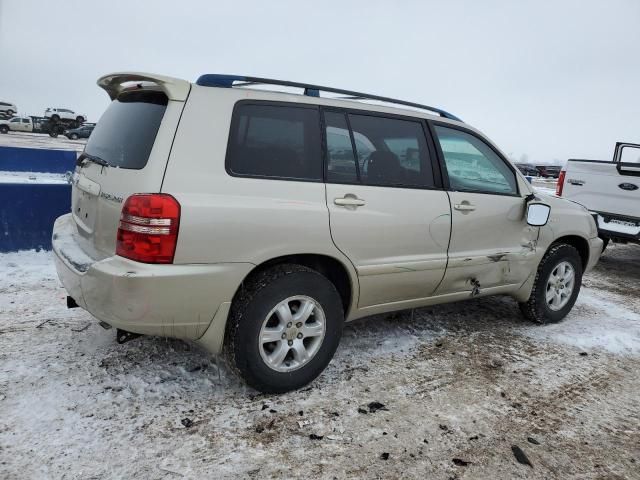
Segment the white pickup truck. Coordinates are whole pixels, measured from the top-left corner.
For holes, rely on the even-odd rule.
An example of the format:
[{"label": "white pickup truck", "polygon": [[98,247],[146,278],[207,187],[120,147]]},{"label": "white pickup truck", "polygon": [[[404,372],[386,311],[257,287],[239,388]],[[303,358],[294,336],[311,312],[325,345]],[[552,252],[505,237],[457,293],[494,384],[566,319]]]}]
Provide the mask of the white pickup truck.
[{"label": "white pickup truck", "polygon": [[579,203],[589,209],[596,221],[600,237],[604,240],[605,246],[611,240],[624,243],[631,242],[640,243],[640,144],[617,142],[613,161],[570,159],[560,174],[557,184],[556,194]]}]

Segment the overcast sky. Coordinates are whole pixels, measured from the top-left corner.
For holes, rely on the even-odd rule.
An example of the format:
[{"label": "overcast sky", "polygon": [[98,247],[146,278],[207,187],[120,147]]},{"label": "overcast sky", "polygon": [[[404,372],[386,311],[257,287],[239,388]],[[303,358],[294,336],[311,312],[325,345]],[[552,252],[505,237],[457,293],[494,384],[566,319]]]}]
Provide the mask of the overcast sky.
[{"label": "overcast sky", "polygon": [[95,122],[109,103],[107,95],[94,84],[99,75],[120,70],[148,71],[194,80],[202,73],[233,73],[301,81],[356,90],[442,107],[488,134],[509,156],[519,161],[525,153],[533,163],[574,158],[611,158],[615,141],[622,140],[640,143],[640,0],[578,1],[351,1],[201,1],[57,1],[0,0],[0,101],[16,102],[21,114],[42,115],[47,106],[67,107],[85,113]]}]

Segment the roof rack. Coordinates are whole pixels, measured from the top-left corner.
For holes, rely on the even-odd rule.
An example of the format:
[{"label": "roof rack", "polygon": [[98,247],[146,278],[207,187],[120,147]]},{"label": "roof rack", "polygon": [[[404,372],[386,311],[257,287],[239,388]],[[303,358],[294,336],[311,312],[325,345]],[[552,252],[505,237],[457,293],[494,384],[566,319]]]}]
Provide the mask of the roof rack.
[{"label": "roof rack", "polygon": [[236,75],[216,74],[204,74],[197,79],[196,84],[201,86],[230,88],[234,86],[267,85],[276,85],[303,89],[306,96],[319,97],[321,91],[345,95],[342,99],[359,100],[373,100],[388,103],[402,105],[429,111],[436,113],[445,118],[462,122],[461,119],[441,109],[416,103],[385,97],[358,92],[303,83],[272,79]]}]

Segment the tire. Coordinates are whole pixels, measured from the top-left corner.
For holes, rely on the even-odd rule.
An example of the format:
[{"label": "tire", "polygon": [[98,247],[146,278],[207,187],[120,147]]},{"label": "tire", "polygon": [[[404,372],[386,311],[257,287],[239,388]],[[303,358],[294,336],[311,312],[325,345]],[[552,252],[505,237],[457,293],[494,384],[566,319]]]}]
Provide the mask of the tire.
[{"label": "tire", "polygon": [[70,134],[69,138],[72,140],[77,140],[79,138],[77,134],[75,133],[71,133],[73,134]]},{"label": "tire", "polygon": [[11,117],[16,113],[12,110],[10,109],[6,111],[6,114],[10,117]]},{"label": "tire", "polygon": [[77,119],[75,120],[79,123],[77,124],[81,124],[85,121],[84,118],[85,117],[79,116],[75,118]]},{"label": "tire", "polygon": [[59,133],[58,133],[57,129],[54,128],[50,130],[49,135],[49,136],[53,138],[57,138]]},{"label": "tire", "polygon": [[[580,290],[582,277],[582,263],[579,253],[572,245],[562,244],[553,244],[545,254],[538,267],[532,291],[528,301],[519,304],[521,310],[525,317],[534,322],[541,324],[555,323],[561,321],[570,311],[575,303]],[[547,293],[553,294],[553,286],[548,290],[552,274],[559,275],[561,271],[557,268],[568,263],[573,270],[573,282],[569,296],[564,297],[554,306],[550,303],[556,301],[558,297],[553,298],[551,302],[547,301]],[[566,293],[565,286],[556,291]],[[561,284],[567,284],[564,280]]]},{"label": "tire", "polygon": [[[234,300],[227,324],[224,349],[229,364],[252,388],[265,393],[281,393],[301,388],[315,379],[325,368],[331,360],[338,346],[342,332],[344,316],[341,298],[333,284],[326,278],[316,271],[300,265],[284,264],[258,273],[245,282]],[[287,305],[289,314],[297,315],[296,303],[299,309],[303,304],[298,302],[298,297],[305,297],[303,301],[313,309],[303,324],[294,318],[288,323],[274,311],[277,305]],[[282,327],[283,335],[292,340],[285,340],[278,330],[274,335],[279,338],[271,342],[260,342],[263,328],[270,328],[274,331]],[[300,340],[304,327],[316,328],[324,322],[324,332],[322,336],[317,332]],[[299,361],[295,354],[300,345],[305,345],[304,351],[310,353],[310,358],[296,366]],[[268,363],[267,357],[278,357],[277,351],[286,351],[286,356],[281,355],[282,361],[275,360],[273,366]],[[302,329],[297,333],[296,326]]]},{"label": "tire", "polygon": [[51,116],[51,120],[55,122],[58,122],[60,119],[59,115],[55,114]]},{"label": "tire", "polygon": [[9,130],[8,126],[4,125],[0,125],[0,133],[5,134],[6,134],[10,131]]}]

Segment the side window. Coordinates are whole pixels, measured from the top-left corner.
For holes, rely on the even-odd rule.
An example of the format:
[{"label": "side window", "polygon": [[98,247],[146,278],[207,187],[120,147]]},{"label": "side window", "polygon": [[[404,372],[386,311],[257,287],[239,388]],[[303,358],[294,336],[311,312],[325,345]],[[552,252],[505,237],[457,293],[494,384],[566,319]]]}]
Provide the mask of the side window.
[{"label": "side window", "polygon": [[475,136],[459,130],[435,125],[436,132],[443,154],[452,190],[472,191],[486,193],[517,194],[517,184],[515,175],[502,159],[485,143]]},{"label": "side window", "polygon": [[352,146],[351,138],[345,115],[342,113],[327,111],[324,114],[327,151],[327,182],[346,183],[351,183],[358,182],[358,175],[356,165],[356,161]]},{"label": "side window", "polygon": [[232,173],[240,175],[322,181],[322,171],[319,111],[314,108],[248,104],[239,104],[234,110],[226,162],[228,168]]},{"label": "side window", "polygon": [[627,146],[623,146],[620,153],[619,162],[624,163],[640,163],[640,148],[636,146],[629,145]]},{"label": "side window", "polygon": [[22,123],[29,124],[30,122],[30,120],[25,118],[23,118],[22,121]]},{"label": "side window", "polygon": [[370,185],[395,186],[423,186],[434,187],[434,182],[432,164],[422,124],[416,121],[382,117],[370,115],[349,114],[349,122],[352,129],[356,147],[359,170],[362,183]]},{"label": "side window", "polygon": [[14,118],[10,120],[10,123],[19,123],[21,119],[19,118]]}]

